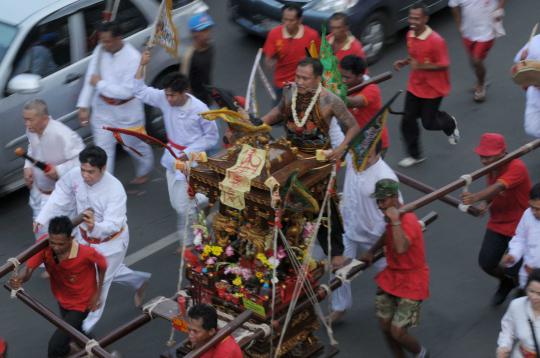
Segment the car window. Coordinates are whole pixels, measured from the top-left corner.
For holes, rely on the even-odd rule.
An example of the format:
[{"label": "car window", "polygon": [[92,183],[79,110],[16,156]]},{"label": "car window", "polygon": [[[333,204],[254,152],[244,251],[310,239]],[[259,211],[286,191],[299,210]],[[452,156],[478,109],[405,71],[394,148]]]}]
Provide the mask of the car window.
[{"label": "car window", "polygon": [[13,26],[5,24],[0,22],[0,61],[2,60],[5,54],[16,34],[17,30],[17,28]]},{"label": "car window", "polygon": [[71,62],[68,20],[68,16],[63,17],[49,22],[39,24],[30,31],[19,50],[14,62],[13,71],[11,77],[23,73],[31,73],[46,77],[52,74],[62,68],[68,66]]},{"label": "car window", "polygon": [[[148,24],[144,16],[136,6],[131,1],[123,0],[120,3],[116,18],[119,23],[123,37],[129,36],[146,28]],[[98,39],[96,30],[102,19],[102,13],[104,9],[104,4],[102,3],[97,5],[89,7],[83,10],[84,12],[85,25],[87,38],[87,54],[91,53],[97,45]]]}]

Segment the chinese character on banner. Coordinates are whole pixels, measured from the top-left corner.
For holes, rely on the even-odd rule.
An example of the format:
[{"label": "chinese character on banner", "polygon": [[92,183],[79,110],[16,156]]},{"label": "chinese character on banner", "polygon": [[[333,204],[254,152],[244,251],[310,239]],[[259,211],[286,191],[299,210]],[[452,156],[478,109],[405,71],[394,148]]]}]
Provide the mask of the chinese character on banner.
[{"label": "chinese character on banner", "polygon": [[161,46],[174,57],[178,57],[177,49],[179,44],[177,30],[172,20],[172,0],[162,0],[156,19],[155,24],[150,43]]}]

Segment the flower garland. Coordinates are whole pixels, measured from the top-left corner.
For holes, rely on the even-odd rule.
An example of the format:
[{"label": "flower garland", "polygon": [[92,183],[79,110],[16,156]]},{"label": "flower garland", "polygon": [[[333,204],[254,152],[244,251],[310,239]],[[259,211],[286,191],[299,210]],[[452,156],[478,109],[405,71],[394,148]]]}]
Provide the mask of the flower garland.
[{"label": "flower garland", "polygon": [[308,106],[301,120],[298,119],[298,115],[296,109],[296,103],[298,91],[296,86],[294,87],[292,95],[292,113],[294,122],[297,127],[303,127],[307,121],[307,120],[313,109],[322,90],[322,85],[323,84],[319,83],[317,89]]}]

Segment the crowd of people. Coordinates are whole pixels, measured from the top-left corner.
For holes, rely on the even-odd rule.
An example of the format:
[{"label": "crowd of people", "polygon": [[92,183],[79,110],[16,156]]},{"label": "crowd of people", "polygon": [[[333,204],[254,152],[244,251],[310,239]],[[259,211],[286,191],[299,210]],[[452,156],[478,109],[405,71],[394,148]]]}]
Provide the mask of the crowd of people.
[{"label": "crowd of people", "polygon": [[[135,304],[140,307],[151,273],[133,271],[123,263],[129,242],[126,206],[128,196],[123,184],[114,176],[116,137],[102,126],[107,126],[144,132],[144,104],[160,109],[163,115],[168,144],[179,159],[165,149],[160,161],[165,170],[170,203],[177,214],[179,234],[188,246],[194,241],[190,230],[183,236],[189,212],[195,209],[190,203],[185,165],[192,152],[207,152],[219,146],[218,126],[199,115],[211,106],[209,91],[214,53],[210,31],[215,22],[205,12],[188,20],[194,43],[186,51],[178,71],[166,75],[161,90],[144,83],[145,68],[152,58],[149,48],[141,53],[123,40],[116,22],[103,23],[98,31],[100,44],[93,52],[78,103],[80,124],[91,126],[94,144],[85,147],[77,133],[49,116],[47,105],[41,98],[28,101],[22,113],[27,130],[29,156],[48,164],[43,171],[27,160],[23,174],[29,190],[36,240],[49,236],[49,247],[31,259],[24,271],[10,279],[11,286],[17,290],[41,264],[46,270],[62,317],[77,329],[90,334],[102,315],[112,281],[133,287]],[[398,210],[404,203],[397,175],[383,159],[391,141],[385,127],[362,172],[357,170],[346,152],[349,144],[382,107],[381,89],[372,83],[341,98],[323,86],[323,65],[315,58],[306,56],[306,49],[322,44],[319,33],[302,22],[302,8],[287,3],[282,9],[282,24],[269,31],[263,49],[266,66],[274,73],[273,85],[278,97],[274,107],[260,120],[269,125],[283,124],[287,140],[306,154],[324,150],[328,160],[347,159],[341,209],[344,230],[332,232],[331,263],[336,270],[355,258],[372,263],[374,253],[384,247],[386,259],[374,262],[377,289],[374,311],[393,357],[429,357],[429,350],[408,332],[418,324],[422,302],[429,298],[429,275],[422,229],[415,214]],[[519,297],[513,301],[503,319],[497,352],[498,357],[509,357],[518,341],[515,353],[527,357],[540,357],[536,333],[540,328],[540,258],[535,240],[540,236],[540,184],[533,185],[525,164],[518,158],[489,172],[486,188],[474,193],[465,190],[460,197],[464,205],[473,205],[490,216],[478,258],[481,269],[500,282],[491,303],[500,306],[515,288]],[[451,91],[449,71],[450,61],[445,39],[430,26],[427,7],[420,1],[409,8],[409,29],[405,39],[409,56],[394,62],[395,71],[410,68],[400,129],[406,153],[398,165],[406,168],[425,161],[420,139],[419,117],[425,130],[443,132],[452,146],[461,140],[456,117],[440,109],[443,100]],[[504,0],[449,0],[476,78],[473,101],[484,102],[487,95],[485,59],[498,36],[503,35]],[[329,18],[327,39],[338,61],[343,84],[350,90],[370,79],[361,42],[350,32],[347,15],[338,12]],[[195,348],[207,342],[217,331],[217,316],[213,307],[202,304],[189,310],[189,338]],[[149,144],[134,137],[121,136],[133,159],[136,175],[129,185],[136,187],[148,182],[155,161]],[[508,154],[504,136],[498,133],[483,133],[475,150],[484,166],[495,162]],[[539,88],[531,85],[526,91],[525,132],[540,138]],[[340,322],[352,306],[351,286],[347,283],[333,293],[329,322]],[[48,357],[64,357],[70,352],[70,336],[58,329],[49,341]],[[240,357],[242,353],[232,338],[226,338],[204,357]],[[516,61],[527,59],[540,60],[540,36],[535,36],[516,56]],[[204,207],[209,199],[197,193],[198,207]],[[75,228],[69,218],[80,215],[83,223]]]}]

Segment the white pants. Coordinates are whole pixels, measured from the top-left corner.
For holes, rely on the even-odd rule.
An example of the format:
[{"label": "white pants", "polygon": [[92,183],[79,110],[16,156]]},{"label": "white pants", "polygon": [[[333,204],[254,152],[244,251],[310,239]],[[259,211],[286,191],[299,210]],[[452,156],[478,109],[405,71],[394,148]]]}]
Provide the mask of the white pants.
[{"label": "white pants", "polygon": [[[147,175],[153,168],[154,160],[154,156],[150,145],[135,137],[127,135],[120,135],[126,145],[132,147],[142,154],[142,156],[140,156],[128,148],[125,149],[135,163],[135,167],[136,177]],[[102,148],[107,153],[107,171],[113,174],[114,172],[116,148],[117,142],[112,132],[102,129],[102,125],[92,125],[93,140],[94,144]]]},{"label": "white pants", "polygon": [[[351,283],[344,283],[332,293],[332,311],[344,311],[351,308],[352,304],[352,300]],[[372,247],[373,243],[363,242],[359,242],[347,239],[345,235],[343,236],[344,250],[344,256],[351,258],[358,258],[358,248],[362,252],[368,251]],[[373,266],[378,273],[386,267],[386,260],[384,257],[373,264]]]},{"label": "white pants", "polygon": [[196,220],[196,206],[197,204],[200,210],[207,206],[208,202],[208,198],[204,195],[200,193],[196,194],[195,200],[190,200],[189,196],[187,192],[188,186],[186,180],[177,180],[174,173],[168,170],[167,169],[166,175],[169,197],[171,205],[178,215],[178,228],[181,240],[184,239],[184,234],[186,221],[189,215],[190,221],[188,224],[186,240],[186,245],[190,245],[193,244],[194,235],[191,227],[191,223]]},{"label": "white pants", "polygon": [[[50,195],[45,194],[43,193],[33,185],[30,190],[29,201],[29,205],[32,210],[32,215],[33,221],[37,217],[42,209],[45,205]],[[44,225],[39,225],[38,231],[33,232],[36,240],[47,234],[47,227]]]},{"label": "white pants", "polygon": [[[144,283],[150,279],[151,275],[150,273],[132,270],[123,263],[127,250],[127,243],[123,250],[109,254],[100,250],[100,245],[90,245],[93,247],[105,257],[107,262],[107,267],[101,293],[100,300],[101,304],[97,310],[89,313],[82,326],[84,332],[89,333],[94,327],[101,317],[103,313],[107,298],[109,289],[113,282],[132,287],[136,290],[141,287]],[[121,236],[129,234],[125,231]],[[123,238],[120,237],[113,240],[120,240]]]}]

